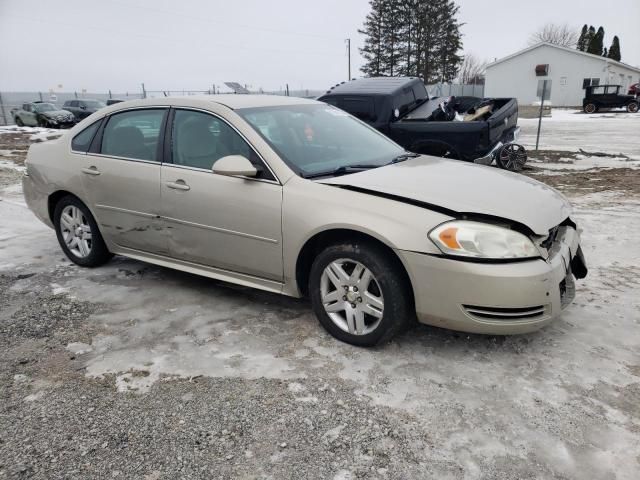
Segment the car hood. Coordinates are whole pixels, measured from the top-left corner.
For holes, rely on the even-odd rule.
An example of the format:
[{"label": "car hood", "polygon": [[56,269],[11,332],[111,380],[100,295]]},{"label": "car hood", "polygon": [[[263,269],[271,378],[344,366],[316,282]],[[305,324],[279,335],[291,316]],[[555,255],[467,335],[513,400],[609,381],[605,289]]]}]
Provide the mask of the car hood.
[{"label": "car hood", "polygon": [[321,183],[342,187],[349,187],[372,194],[379,193],[399,200],[406,199],[449,214],[464,214],[496,217],[524,225],[538,235],[547,235],[550,229],[565,221],[571,213],[571,205],[565,197],[553,188],[523,175],[476,164],[427,156],[422,156],[399,163],[348,175],[321,180]]},{"label": "car hood", "polygon": [[41,114],[46,117],[50,118],[67,117],[71,115],[74,115],[70,112],[65,110],[56,110],[54,111],[50,111],[42,112]]}]

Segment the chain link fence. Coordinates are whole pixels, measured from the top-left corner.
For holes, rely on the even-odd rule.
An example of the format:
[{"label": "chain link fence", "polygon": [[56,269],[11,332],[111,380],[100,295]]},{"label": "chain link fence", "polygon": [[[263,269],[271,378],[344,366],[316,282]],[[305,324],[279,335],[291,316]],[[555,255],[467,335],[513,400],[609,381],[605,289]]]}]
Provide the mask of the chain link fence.
[{"label": "chain link fence", "polygon": [[[218,93],[233,93],[229,91],[222,91],[214,85],[211,89],[205,90],[145,90],[134,92],[115,93],[110,91],[98,93],[78,92],[41,92],[37,91],[13,92],[0,91],[0,125],[11,125],[15,123],[12,114],[12,110],[21,108],[24,103],[38,101],[51,103],[61,108],[67,100],[84,99],[93,99],[103,101],[110,99],[129,100],[144,98],[153,98],[175,96],[203,95]],[[465,96],[484,97],[484,85],[445,84],[435,84],[426,86],[430,96]],[[276,95],[310,98],[316,98],[324,94],[326,90],[296,89],[286,89],[271,91],[260,90],[250,92],[255,94]]]},{"label": "chain link fence", "polygon": [[[0,91],[0,126],[15,124],[11,110],[22,108],[22,104],[36,101],[52,103],[61,109],[66,101],[78,99],[91,99],[105,102],[109,99],[130,100],[144,98],[155,98],[173,96],[210,95],[214,93],[233,93],[229,91],[222,91],[218,88],[214,88],[207,90],[145,90],[134,92],[115,93],[110,91],[99,93],[77,92],[40,92],[36,91],[14,92]],[[307,89],[297,90],[284,89],[273,91],[265,91],[261,89],[250,93],[270,95],[287,95],[296,97],[315,98],[323,94],[325,90],[311,90]]]},{"label": "chain link fence", "polygon": [[69,92],[40,92],[36,91],[14,92],[0,91],[0,125],[11,125],[15,123],[11,112],[12,110],[21,108],[24,103],[39,101],[51,103],[61,108],[66,101],[78,99],[90,99],[99,100],[105,102],[109,99],[129,100],[143,98],[143,93],[139,92],[134,92],[114,93],[109,91],[105,93]]},{"label": "chain link fence", "polygon": [[427,91],[431,97],[465,96],[469,96],[483,98],[484,96],[484,84],[460,84],[440,83],[438,84],[426,85]]}]

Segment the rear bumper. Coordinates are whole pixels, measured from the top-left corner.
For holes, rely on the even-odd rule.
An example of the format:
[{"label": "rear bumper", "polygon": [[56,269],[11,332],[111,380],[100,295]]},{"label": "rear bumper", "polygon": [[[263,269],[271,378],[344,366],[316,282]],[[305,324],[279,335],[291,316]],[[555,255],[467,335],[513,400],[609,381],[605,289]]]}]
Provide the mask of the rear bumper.
[{"label": "rear bumper", "polygon": [[486,334],[516,334],[534,331],[553,321],[571,302],[575,294],[574,281],[570,266],[572,259],[578,257],[579,241],[578,233],[572,229],[566,229],[563,239],[559,242],[557,250],[549,260],[538,259],[514,263],[493,264],[468,262],[404,251],[398,252],[409,274],[413,286],[417,317],[421,323],[461,331]]},{"label": "rear bumper", "polygon": [[497,142],[491,150],[485,155],[479,158],[474,160],[474,163],[485,165],[491,165],[495,159],[496,156],[502,147],[506,144],[512,143],[516,142],[520,135],[521,128],[516,126],[516,128],[507,133],[501,140]]},{"label": "rear bumper", "polygon": [[49,227],[54,228],[49,215],[48,206],[48,193],[40,190],[37,185],[32,176],[28,175],[24,175],[22,179],[23,194],[28,207],[36,216],[39,219]]}]

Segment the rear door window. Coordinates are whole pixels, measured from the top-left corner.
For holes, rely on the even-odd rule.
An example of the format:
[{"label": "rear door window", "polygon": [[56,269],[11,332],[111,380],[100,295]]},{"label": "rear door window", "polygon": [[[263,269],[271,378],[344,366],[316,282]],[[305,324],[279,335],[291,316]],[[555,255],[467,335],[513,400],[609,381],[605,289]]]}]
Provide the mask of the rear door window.
[{"label": "rear door window", "polygon": [[367,121],[375,121],[375,108],[373,98],[369,97],[344,97],[339,101],[338,106],[349,113],[362,120]]},{"label": "rear door window", "polygon": [[111,115],[103,133],[101,151],[103,155],[150,161],[158,161],[158,146],[164,117],[167,109],[142,109],[128,111]]}]

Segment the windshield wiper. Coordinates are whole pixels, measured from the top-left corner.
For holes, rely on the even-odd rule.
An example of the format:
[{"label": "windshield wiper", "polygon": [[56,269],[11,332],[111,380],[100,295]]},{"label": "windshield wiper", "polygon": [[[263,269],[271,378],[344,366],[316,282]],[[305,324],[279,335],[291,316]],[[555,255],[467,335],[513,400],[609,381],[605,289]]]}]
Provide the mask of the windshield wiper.
[{"label": "windshield wiper", "polygon": [[367,165],[363,164],[361,165],[353,165],[341,166],[331,171],[320,172],[316,173],[308,174],[304,175],[304,178],[308,179],[329,176],[338,176],[353,173],[360,172],[366,170],[377,168],[384,165]]},{"label": "windshield wiper", "polygon": [[393,164],[405,161],[410,158],[415,158],[421,156],[420,154],[410,152],[406,152],[402,154],[397,156],[390,161],[389,164]]}]

